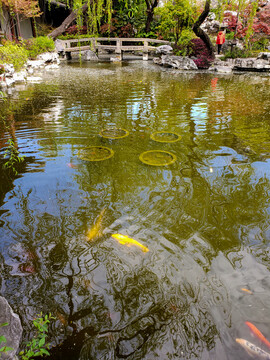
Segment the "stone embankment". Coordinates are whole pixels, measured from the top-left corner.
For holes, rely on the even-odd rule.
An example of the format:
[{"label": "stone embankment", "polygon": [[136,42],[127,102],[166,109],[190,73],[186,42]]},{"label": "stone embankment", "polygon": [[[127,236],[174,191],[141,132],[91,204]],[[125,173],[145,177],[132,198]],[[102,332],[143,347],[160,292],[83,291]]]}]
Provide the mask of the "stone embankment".
[{"label": "stone embankment", "polygon": [[1,359],[6,360],[13,360],[17,359],[15,354],[17,353],[21,339],[23,329],[22,328],[20,319],[18,315],[14,313],[12,309],[5,298],[0,296],[0,324],[8,324],[5,326],[0,327],[0,336],[5,336],[6,342],[0,344],[0,347],[7,346],[13,349],[6,352],[0,354]]},{"label": "stone embankment", "polygon": [[38,55],[37,60],[28,60],[24,67],[19,72],[15,72],[13,64],[2,64],[4,68],[4,72],[0,76],[0,87],[7,87],[17,82],[36,81],[40,79],[33,74],[38,70],[43,70],[47,71],[49,70],[58,69],[60,61],[59,56],[57,52],[49,52]]},{"label": "stone embankment", "polygon": [[[212,64],[208,70],[212,72],[227,73],[231,73],[234,71],[242,71],[265,72],[270,72],[270,52],[262,52],[255,58],[244,58],[228,59],[225,61],[220,60],[223,57],[217,57]],[[161,66],[168,67],[181,70],[199,70],[192,58],[171,55],[171,50],[164,48],[162,52],[158,51],[156,52],[162,55],[153,59],[154,63]]]}]

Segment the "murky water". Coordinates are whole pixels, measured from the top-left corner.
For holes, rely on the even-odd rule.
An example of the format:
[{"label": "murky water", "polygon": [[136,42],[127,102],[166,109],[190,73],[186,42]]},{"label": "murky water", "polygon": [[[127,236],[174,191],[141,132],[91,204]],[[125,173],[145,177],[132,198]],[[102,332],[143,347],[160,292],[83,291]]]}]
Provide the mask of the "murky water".
[{"label": "murky water", "polygon": [[[33,335],[32,320],[38,313],[53,313],[56,318],[51,324],[48,341],[57,347],[52,351],[55,359],[247,359],[247,355],[234,338],[244,338],[267,351],[260,340],[252,337],[244,321],[251,321],[269,340],[270,336],[270,199],[270,76],[249,74],[221,75],[198,73],[180,73],[159,68],[149,63],[140,61],[126,64],[63,65],[59,71],[45,74],[41,82],[18,86],[11,92],[6,103],[1,102],[0,153],[3,160],[8,138],[13,137],[25,159],[18,176],[11,178],[1,169],[0,214],[0,245],[1,293],[20,316],[24,327],[24,341]],[[162,167],[146,165],[139,160],[140,153],[151,150],[169,151],[178,158],[172,165]],[[87,146],[104,146],[113,150],[115,155],[106,161],[90,162],[77,158],[77,152]],[[153,141],[150,136],[154,131],[173,132],[181,136],[180,141],[169,143]],[[100,137],[100,131],[111,127],[127,129],[128,137],[114,140]],[[130,236],[149,249],[146,253],[139,246],[122,244],[110,235],[117,233]]]}]

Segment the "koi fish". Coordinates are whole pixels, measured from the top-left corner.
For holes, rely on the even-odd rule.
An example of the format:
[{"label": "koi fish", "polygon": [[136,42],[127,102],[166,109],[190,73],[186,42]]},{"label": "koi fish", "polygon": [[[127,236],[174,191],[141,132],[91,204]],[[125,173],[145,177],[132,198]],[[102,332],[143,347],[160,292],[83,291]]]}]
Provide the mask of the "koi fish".
[{"label": "koi fish", "polygon": [[254,293],[250,290],[245,288],[241,288],[241,290],[249,294],[253,294]]},{"label": "koi fish", "polygon": [[74,163],[67,163],[67,166],[70,168],[74,169],[78,169],[78,165],[72,164]]},{"label": "koi fish", "polygon": [[244,339],[238,338],[236,338],[236,342],[240,344],[246,351],[251,357],[256,356],[257,359],[264,360],[270,360],[270,354],[266,352],[260,348],[255,345]]},{"label": "koi fish", "polygon": [[111,236],[121,244],[129,246],[134,245],[138,247],[144,252],[148,252],[149,250],[148,248],[143,245],[139,242],[125,235],[119,234],[112,234]]},{"label": "koi fish", "polygon": [[256,326],[251,323],[247,321],[245,323],[249,328],[254,335],[263,343],[269,348],[270,348],[270,343],[264,336],[256,327]]},{"label": "koi fish", "polygon": [[106,208],[104,208],[101,212],[100,214],[96,220],[93,226],[88,231],[86,235],[89,242],[90,241],[91,241],[100,237],[101,237],[102,233],[102,231],[101,227],[104,215],[106,211]]}]

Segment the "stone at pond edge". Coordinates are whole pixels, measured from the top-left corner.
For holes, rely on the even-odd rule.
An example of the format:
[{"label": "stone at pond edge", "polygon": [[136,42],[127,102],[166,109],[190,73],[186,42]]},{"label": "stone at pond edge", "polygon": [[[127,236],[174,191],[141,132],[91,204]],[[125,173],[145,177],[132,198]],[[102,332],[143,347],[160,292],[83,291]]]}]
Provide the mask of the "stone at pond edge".
[{"label": "stone at pond edge", "polygon": [[160,45],[162,46],[158,46],[156,49],[156,53],[159,54],[166,54],[164,55],[171,53],[172,53],[173,49],[170,45]]},{"label": "stone at pond edge", "polygon": [[153,60],[155,64],[161,65],[166,67],[170,67],[178,69],[187,70],[197,70],[198,68],[194,61],[191,59],[187,57],[178,56],[170,55],[162,55],[161,58],[154,58]]},{"label": "stone at pond edge", "polygon": [[17,351],[19,347],[23,329],[22,328],[20,319],[18,315],[14,313],[12,309],[5,298],[0,296],[0,324],[8,322],[8,326],[0,327],[0,335],[6,336],[7,343],[1,343],[0,346],[1,347],[5,345],[13,348],[13,350],[6,353],[3,353],[1,359],[8,360],[14,360]]}]

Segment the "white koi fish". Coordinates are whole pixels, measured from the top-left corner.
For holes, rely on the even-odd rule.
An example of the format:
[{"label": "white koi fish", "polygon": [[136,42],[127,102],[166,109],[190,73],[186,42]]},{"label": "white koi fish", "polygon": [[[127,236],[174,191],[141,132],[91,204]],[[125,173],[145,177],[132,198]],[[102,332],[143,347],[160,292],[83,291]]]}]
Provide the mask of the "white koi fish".
[{"label": "white koi fish", "polygon": [[247,353],[253,357],[255,356],[257,359],[264,360],[270,360],[270,354],[266,352],[260,348],[255,345],[244,339],[238,338],[236,338],[236,342],[238,343],[245,349]]}]

